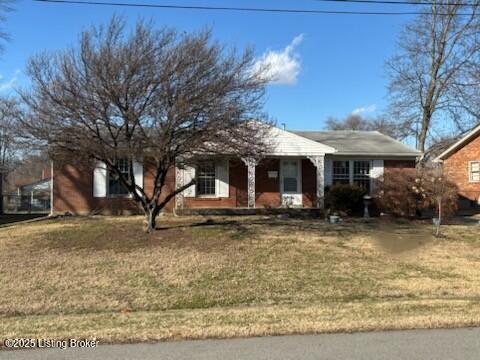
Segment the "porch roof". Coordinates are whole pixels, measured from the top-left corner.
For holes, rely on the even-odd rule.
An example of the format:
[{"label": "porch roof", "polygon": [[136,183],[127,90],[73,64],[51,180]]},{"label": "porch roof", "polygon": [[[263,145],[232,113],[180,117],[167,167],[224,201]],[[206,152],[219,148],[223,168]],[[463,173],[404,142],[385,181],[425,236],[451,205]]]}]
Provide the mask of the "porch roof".
[{"label": "porch roof", "polygon": [[328,145],[299,135],[273,126],[270,130],[270,137],[272,144],[272,152],[268,155],[277,156],[308,156],[321,155],[335,153],[336,149]]},{"label": "porch roof", "polygon": [[377,131],[355,131],[343,130],[341,131],[292,131],[292,133],[317,142],[330,146],[336,150],[335,155],[357,155],[405,157],[417,157],[421,155],[420,152],[396,140]]}]

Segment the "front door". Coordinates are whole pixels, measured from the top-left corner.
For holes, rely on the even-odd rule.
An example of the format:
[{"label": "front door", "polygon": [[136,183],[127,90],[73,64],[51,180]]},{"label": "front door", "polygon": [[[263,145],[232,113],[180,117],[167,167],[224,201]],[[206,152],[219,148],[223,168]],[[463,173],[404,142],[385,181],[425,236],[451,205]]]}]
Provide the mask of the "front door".
[{"label": "front door", "polygon": [[282,202],[282,206],[291,207],[301,207],[303,203],[302,200],[301,175],[301,161],[297,159],[285,159],[281,161],[280,191]]}]

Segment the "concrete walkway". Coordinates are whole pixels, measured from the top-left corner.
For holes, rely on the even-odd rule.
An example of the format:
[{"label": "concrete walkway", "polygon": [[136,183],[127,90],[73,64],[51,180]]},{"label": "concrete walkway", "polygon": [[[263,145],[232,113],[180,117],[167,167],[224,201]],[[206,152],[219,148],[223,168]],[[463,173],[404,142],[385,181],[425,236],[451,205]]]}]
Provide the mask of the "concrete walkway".
[{"label": "concrete walkway", "polygon": [[223,340],[189,341],[171,342],[150,344],[106,345],[91,349],[20,350],[0,352],[0,359],[39,360],[76,359],[80,360],[91,359],[99,360],[122,359],[136,360],[171,359],[193,359],[197,360],[212,359],[231,360],[277,359],[288,360],[333,359],[337,360],[348,359],[362,360],[391,359],[409,359],[461,360],[480,359],[480,327],[471,329],[427,330],[399,331],[345,334],[336,334],[289,336]]}]

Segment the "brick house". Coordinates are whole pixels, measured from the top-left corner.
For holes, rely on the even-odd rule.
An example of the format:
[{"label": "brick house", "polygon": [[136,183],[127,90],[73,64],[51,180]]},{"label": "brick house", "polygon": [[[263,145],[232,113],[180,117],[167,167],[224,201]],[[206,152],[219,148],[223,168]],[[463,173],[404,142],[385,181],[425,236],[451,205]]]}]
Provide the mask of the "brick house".
[{"label": "brick house", "polygon": [[460,209],[478,209],[480,204],[480,125],[469,133],[446,150],[434,160],[443,164],[443,169],[452,181],[456,183],[459,188],[460,204]]},{"label": "brick house", "polygon": [[[166,191],[189,182],[192,178],[196,178],[196,185],[189,188],[168,203],[166,210],[200,208],[274,208],[285,207],[322,208],[325,187],[334,184],[355,184],[370,192],[374,190],[375,180],[383,176],[388,177],[388,171],[393,168],[414,168],[419,153],[405,145],[378,132],[352,131],[288,131],[274,127],[270,133],[275,144],[271,153],[260,161],[234,158],[223,155],[202,158],[194,167],[172,170],[167,177]],[[101,162],[90,169],[73,164],[53,165],[52,213],[103,213],[118,214],[138,211],[137,207],[115,178],[111,177]],[[133,165],[136,184],[142,184],[147,192],[153,187],[153,175],[140,162]]]}]

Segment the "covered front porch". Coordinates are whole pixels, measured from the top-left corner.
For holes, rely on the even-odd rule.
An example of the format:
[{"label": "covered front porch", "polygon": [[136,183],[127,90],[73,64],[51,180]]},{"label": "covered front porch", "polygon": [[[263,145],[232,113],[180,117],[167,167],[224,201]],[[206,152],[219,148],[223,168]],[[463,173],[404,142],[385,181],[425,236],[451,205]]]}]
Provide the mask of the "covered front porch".
[{"label": "covered front porch", "polygon": [[263,207],[306,208],[323,208],[324,200],[324,155],[317,155],[308,157],[297,157],[289,156],[269,158],[259,161],[249,159],[243,160],[247,169],[247,208]]},{"label": "covered front porch", "polygon": [[196,184],[177,195],[175,205],[177,209],[202,208],[243,208],[247,209],[270,208],[316,208],[323,209],[324,205],[325,171],[325,155],[334,153],[335,149],[274,127],[272,136],[275,140],[275,146],[272,152],[260,159],[248,158],[237,158],[224,155],[211,156],[199,159],[195,166],[182,169],[176,169],[176,186],[180,187],[194,179]]},{"label": "covered front porch", "polygon": [[270,157],[259,160],[250,159],[206,158],[199,161],[196,167],[177,171],[177,181],[178,185],[189,182],[194,176],[197,184],[183,192],[181,196],[177,196],[176,203],[176,209],[191,208],[240,208],[249,209],[270,208],[323,208],[324,200],[324,156],[317,155],[310,157]]}]

